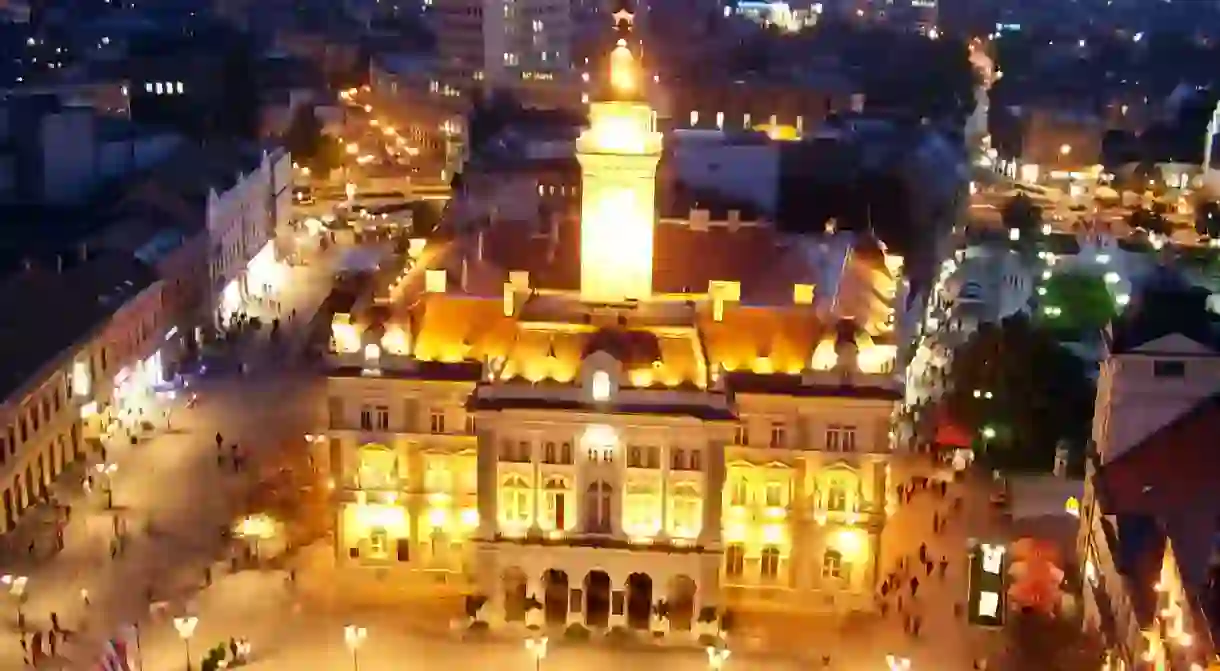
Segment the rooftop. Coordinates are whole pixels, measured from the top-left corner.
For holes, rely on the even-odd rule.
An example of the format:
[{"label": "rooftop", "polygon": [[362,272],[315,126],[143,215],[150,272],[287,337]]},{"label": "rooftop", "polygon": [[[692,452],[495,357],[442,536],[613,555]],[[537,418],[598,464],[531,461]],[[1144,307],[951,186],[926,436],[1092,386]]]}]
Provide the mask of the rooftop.
[{"label": "rooftop", "polygon": [[[56,272],[54,267],[30,269],[6,280],[0,296],[0,312],[12,318],[0,325],[0,346],[5,352],[4,362],[0,369],[0,397],[7,398],[35,378],[39,371],[59,355],[84,340],[130,299],[157,281],[152,270],[133,259],[120,255],[105,255]],[[46,305],[54,305],[56,309],[48,310]]]}]

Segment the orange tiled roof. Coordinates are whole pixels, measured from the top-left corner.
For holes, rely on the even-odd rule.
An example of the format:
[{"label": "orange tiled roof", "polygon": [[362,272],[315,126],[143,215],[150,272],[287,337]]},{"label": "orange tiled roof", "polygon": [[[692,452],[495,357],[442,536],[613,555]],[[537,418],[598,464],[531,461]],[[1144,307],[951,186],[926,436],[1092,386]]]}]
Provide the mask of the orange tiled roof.
[{"label": "orange tiled roof", "polygon": [[416,307],[418,330],[415,336],[414,355],[423,360],[459,361],[506,356],[516,332],[514,321],[503,315],[503,303],[499,300],[443,294],[429,294]]},{"label": "orange tiled roof", "polygon": [[701,320],[700,327],[707,346],[709,367],[721,364],[728,370],[755,370],[759,372],[798,373],[806,367],[824,329],[814,311],[806,306],[794,306],[785,308],[734,306],[725,306],[722,322],[715,322],[709,314]]}]

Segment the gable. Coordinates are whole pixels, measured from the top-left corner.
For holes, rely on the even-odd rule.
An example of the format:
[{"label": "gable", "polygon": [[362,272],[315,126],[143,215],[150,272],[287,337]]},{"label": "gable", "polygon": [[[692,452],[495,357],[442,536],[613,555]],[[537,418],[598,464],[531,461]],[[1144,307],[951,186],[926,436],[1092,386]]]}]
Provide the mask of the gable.
[{"label": "gable", "polygon": [[1178,355],[1189,356],[1194,355],[1213,356],[1219,353],[1205,345],[1179,333],[1174,333],[1157,338],[1130,349],[1129,353],[1167,355]]}]

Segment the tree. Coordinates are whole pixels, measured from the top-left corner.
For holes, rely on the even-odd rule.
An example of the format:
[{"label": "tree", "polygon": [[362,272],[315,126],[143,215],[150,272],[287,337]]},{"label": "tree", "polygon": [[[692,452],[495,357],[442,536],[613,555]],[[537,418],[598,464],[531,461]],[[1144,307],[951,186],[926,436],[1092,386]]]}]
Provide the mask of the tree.
[{"label": "tree", "polygon": [[1004,204],[1001,213],[1001,219],[1006,228],[1019,230],[1020,235],[1018,249],[1027,253],[1033,251],[1035,238],[1041,234],[1042,210],[1029,196],[1023,193],[1019,193]]},{"label": "tree", "polygon": [[297,109],[290,124],[283,137],[284,144],[290,153],[294,162],[307,167],[317,176],[322,177],[341,165],[343,157],[339,144],[323,132],[323,125],[312,106],[302,106]]},{"label": "tree", "polygon": [[1029,610],[1022,610],[1010,615],[1005,625],[1006,645],[1001,666],[1004,671],[1026,671],[1033,668],[1042,671],[1093,671],[1101,667],[1104,660],[1104,650],[1098,637],[1091,633],[1082,631],[1077,623],[1069,619],[1047,615]]},{"label": "tree", "polygon": [[1220,237],[1220,203],[1213,201],[1207,201],[1197,206],[1195,213],[1195,230],[1200,235],[1215,239]]},{"label": "tree", "polygon": [[1144,208],[1138,208],[1131,213],[1128,218],[1128,225],[1133,228],[1139,228],[1158,235],[1167,236],[1172,233],[1172,227],[1170,223],[1163,214]]},{"label": "tree", "polygon": [[1043,286],[1045,291],[1040,300],[1039,319],[1043,326],[1055,331],[1090,334],[1098,332],[1105,328],[1117,314],[1115,300],[1103,277],[1085,272],[1066,272],[1052,275]]},{"label": "tree", "polygon": [[1081,450],[1089,437],[1095,391],[1084,362],[1062,347],[1049,331],[1035,326],[1025,315],[1017,315],[997,324],[985,324],[963,345],[956,350],[949,371],[949,390],[944,400],[952,417],[976,436],[984,436],[984,428],[995,432],[992,438],[979,440],[980,459],[996,468],[1024,470],[1052,470],[1056,446],[1062,441],[1077,450]]}]

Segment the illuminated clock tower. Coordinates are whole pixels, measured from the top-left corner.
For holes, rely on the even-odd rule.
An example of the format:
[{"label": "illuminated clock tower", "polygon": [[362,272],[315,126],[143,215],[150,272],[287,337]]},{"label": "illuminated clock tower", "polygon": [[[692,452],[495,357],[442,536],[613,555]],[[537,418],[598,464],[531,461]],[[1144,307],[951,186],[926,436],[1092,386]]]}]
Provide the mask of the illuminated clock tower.
[{"label": "illuminated clock tower", "polygon": [[[589,302],[610,303],[649,298],[651,294],[654,239],[656,172],[662,149],[662,135],[656,131],[653,110],[644,98],[639,66],[625,39],[619,39],[611,55],[608,76],[601,94],[590,104],[590,126],[576,141],[576,155],[582,171],[581,233],[581,299]],[[630,27],[632,16],[624,11],[614,15],[621,29]]]}]

